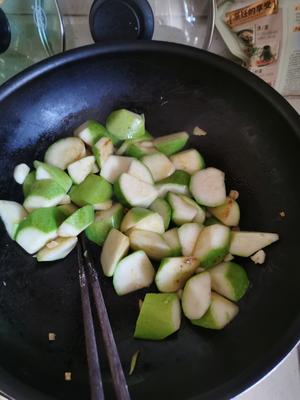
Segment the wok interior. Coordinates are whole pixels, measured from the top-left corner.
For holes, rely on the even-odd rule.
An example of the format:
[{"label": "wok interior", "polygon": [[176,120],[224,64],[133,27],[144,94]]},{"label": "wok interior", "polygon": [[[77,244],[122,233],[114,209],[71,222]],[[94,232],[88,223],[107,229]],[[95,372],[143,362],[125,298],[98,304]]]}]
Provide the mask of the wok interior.
[{"label": "wok interior", "polygon": [[[279,232],[281,240],[267,250],[267,261],[262,267],[246,259],[237,259],[247,270],[251,283],[249,291],[240,303],[240,314],[225,330],[216,332],[194,327],[184,320],[182,329],[168,340],[159,343],[133,340],[133,333],[138,311],[138,300],[144,296],[145,290],[122,297],[115,294],[109,279],[103,277],[102,285],[111,322],[125,371],[129,369],[131,357],[139,348],[141,352],[135,373],[127,380],[133,398],[158,399],[216,398],[222,394],[228,396],[240,390],[264,373],[286,352],[295,338],[295,327],[299,325],[299,293],[298,229],[300,196],[299,185],[299,139],[288,123],[265,98],[243,82],[244,73],[234,76],[221,67],[223,61],[200,52],[181,55],[163,45],[161,49],[153,45],[144,51],[110,52],[100,54],[96,47],[84,57],[74,55],[74,61],[58,67],[26,83],[2,100],[0,107],[0,198],[22,200],[21,188],[12,180],[13,167],[20,162],[32,163],[36,159],[42,159],[47,146],[59,137],[71,135],[75,127],[90,118],[103,122],[110,111],[123,107],[145,114],[147,129],[155,136],[185,130],[191,133],[195,125],[209,132],[205,137],[191,136],[190,146],[198,149],[204,157],[208,166],[212,165],[225,171],[227,190],[234,189],[240,191],[241,229]],[[0,386],[21,399],[49,398],[78,399],[88,398],[88,384],[76,259],[76,251],[62,261],[39,265],[10,239],[0,225],[0,364],[6,372],[1,375]],[[112,387],[106,359],[100,349],[105,384],[108,398],[112,398]],[[99,271],[99,248],[90,244]],[[11,385],[8,373],[27,386]],[[72,371],[72,382],[64,382],[64,371]],[[56,342],[48,343],[48,332],[56,332]],[[280,218],[279,213],[283,209],[287,215],[285,219]]]}]

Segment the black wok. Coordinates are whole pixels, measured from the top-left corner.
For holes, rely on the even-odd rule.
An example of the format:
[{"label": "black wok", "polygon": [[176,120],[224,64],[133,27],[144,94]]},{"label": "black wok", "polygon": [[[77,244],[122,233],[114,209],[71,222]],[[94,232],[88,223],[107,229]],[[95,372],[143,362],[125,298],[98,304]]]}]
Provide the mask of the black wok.
[{"label": "black wok", "polygon": [[[5,85],[0,90],[0,198],[22,200],[21,188],[11,179],[15,164],[42,158],[47,146],[59,137],[71,135],[74,128],[89,118],[103,121],[111,110],[122,107],[145,113],[149,131],[156,136],[180,130],[191,131],[196,124],[208,132],[206,137],[191,137],[191,144],[200,150],[208,163],[226,171],[227,188],[239,190],[242,215],[241,228],[277,232],[282,239],[268,250],[265,266],[258,266],[247,260],[239,260],[247,269],[251,282],[250,290],[240,303],[240,314],[225,330],[216,332],[194,327],[184,321],[178,334],[161,343],[135,341],[132,336],[138,311],[138,301],[143,295],[143,291],[119,298],[114,292],[110,280],[103,278],[102,285],[113,329],[125,370],[129,367],[131,357],[138,348],[142,351],[135,373],[127,379],[133,399],[219,399],[233,396],[251,385],[273,368],[298,343],[300,328],[300,276],[299,253],[300,191],[299,187],[300,157],[300,119],[288,103],[265,83],[241,68],[217,56],[187,47],[156,42],[86,47],[52,58],[29,69]],[[0,233],[0,389],[18,400],[53,399],[88,399],[89,395],[75,251],[63,261],[40,265],[8,238],[1,223]],[[108,399],[113,399],[112,388],[106,360],[102,354],[103,374]],[[72,382],[64,382],[64,371],[72,371]],[[56,332],[57,341],[48,343],[48,332]],[[90,246],[96,261],[99,257],[99,248]],[[286,214],[285,219],[278,216],[282,209]]]}]

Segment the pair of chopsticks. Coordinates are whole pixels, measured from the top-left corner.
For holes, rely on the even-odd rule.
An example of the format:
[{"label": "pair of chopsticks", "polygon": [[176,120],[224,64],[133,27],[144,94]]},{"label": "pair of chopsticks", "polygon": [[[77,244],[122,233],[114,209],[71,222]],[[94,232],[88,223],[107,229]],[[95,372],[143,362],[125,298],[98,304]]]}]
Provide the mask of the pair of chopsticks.
[{"label": "pair of chopsticks", "polygon": [[118,352],[111,327],[96,270],[86,248],[84,237],[80,234],[80,239],[78,245],[78,254],[79,280],[81,291],[82,308],[84,325],[85,338],[88,366],[91,396],[91,400],[104,400],[104,395],[99,358],[95,334],[89,287],[90,287],[94,302],[97,316],[108,359],[114,387],[117,400],[130,400],[128,388]]}]

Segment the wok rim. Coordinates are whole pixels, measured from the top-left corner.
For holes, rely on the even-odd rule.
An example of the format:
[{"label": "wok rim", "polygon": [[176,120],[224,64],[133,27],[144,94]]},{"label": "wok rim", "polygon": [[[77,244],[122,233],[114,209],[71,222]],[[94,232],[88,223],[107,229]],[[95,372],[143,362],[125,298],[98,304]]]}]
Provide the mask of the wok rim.
[{"label": "wok rim", "polygon": [[[282,96],[266,83],[256,76],[233,62],[210,52],[179,44],[155,41],[140,41],[129,42],[109,43],[104,45],[94,44],[67,51],[67,52],[48,58],[28,68],[0,86],[0,104],[19,89],[31,81],[68,64],[99,56],[115,55],[146,52],[158,52],[192,59],[204,64],[209,65],[222,72],[233,76],[265,99],[286,122],[291,128],[300,143],[300,116],[288,102]],[[295,317],[294,321],[276,348],[262,359],[258,360],[257,364],[249,367],[239,375],[220,386],[208,392],[191,397],[190,400],[198,400],[221,398],[231,398],[251,388],[275,369],[300,342],[300,312]]]}]

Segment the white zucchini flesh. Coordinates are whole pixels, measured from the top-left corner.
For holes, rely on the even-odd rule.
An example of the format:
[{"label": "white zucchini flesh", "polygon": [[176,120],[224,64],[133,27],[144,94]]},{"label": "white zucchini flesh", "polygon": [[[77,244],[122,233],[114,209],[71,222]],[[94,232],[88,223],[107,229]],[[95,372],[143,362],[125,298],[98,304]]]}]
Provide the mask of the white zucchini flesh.
[{"label": "white zucchini flesh", "polygon": [[232,232],[232,237],[229,252],[234,255],[244,257],[248,257],[265,247],[279,240],[279,235],[274,233],[256,232],[238,231],[240,232]]},{"label": "white zucchini flesh", "polygon": [[238,313],[239,309],[237,305],[228,300],[221,296],[216,293],[212,292],[211,295],[211,303],[209,308],[202,318],[193,320],[190,321],[195,325],[211,329],[222,329],[233,320]]},{"label": "white zucchini flesh", "polygon": [[149,293],[145,296],[136,325],[134,336],[136,338],[150,340],[162,340],[174,333],[180,328],[181,320],[181,313],[180,302],[175,294]]},{"label": "white zucchini flesh", "polygon": [[182,226],[178,228],[178,234],[183,256],[191,256],[193,253],[194,248],[200,233],[203,228],[203,226],[198,224],[199,223],[187,223],[182,225]]},{"label": "white zucchini flesh", "polygon": [[118,179],[121,174],[128,171],[130,165],[133,160],[133,158],[129,157],[118,156],[114,155],[110,155],[102,167],[100,174],[103,178],[105,178],[108,182],[113,183]]},{"label": "white zucchini flesh", "polygon": [[171,161],[174,165],[177,170],[182,170],[192,175],[194,173],[204,168],[205,164],[203,158],[199,152],[197,150],[193,149],[189,149],[171,156],[170,159]]},{"label": "white zucchini flesh", "polygon": [[199,264],[198,260],[194,257],[172,257],[163,259],[160,265],[155,278],[155,282],[157,287],[159,291],[164,292],[176,292],[183,287],[186,281],[192,276]]},{"label": "white zucchini flesh", "polygon": [[163,258],[170,256],[171,251],[170,247],[162,236],[158,233],[144,230],[136,229],[131,229],[128,234],[131,248],[136,251],[137,250],[142,250],[151,258],[155,260],[160,260]]},{"label": "white zucchini flesh", "polygon": [[118,230],[112,229],[109,233],[103,245],[100,260],[102,267],[104,275],[109,277],[113,276],[116,267],[119,261],[128,253],[129,247],[129,238]]},{"label": "white zucchini flesh", "polygon": [[162,216],[164,223],[165,230],[166,229],[168,229],[170,223],[171,217],[171,208],[167,201],[163,199],[159,198],[158,198],[151,204],[150,209],[155,212],[156,212]]},{"label": "white zucchini flesh", "polygon": [[83,158],[68,165],[67,169],[70,176],[75,184],[79,184],[83,182],[88,175],[93,172],[92,171],[94,166],[95,161],[95,157],[93,156],[88,156]]},{"label": "white zucchini flesh", "polygon": [[146,209],[138,207],[135,207],[128,211],[122,221],[121,226],[121,231],[126,232],[132,228],[151,231],[152,232],[160,233],[160,234],[164,232],[164,223],[162,218],[159,214]]},{"label": "white zucchini flesh", "polygon": [[173,193],[169,193],[167,197],[167,199],[172,209],[172,219],[175,224],[180,225],[189,222],[193,221],[196,216],[197,212],[197,210],[194,206],[189,204],[183,199],[178,195]]},{"label": "white zucchini flesh", "polygon": [[182,255],[181,245],[180,244],[178,232],[178,228],[173,228],[163,233],[163,237],[166,241],[171,249],[172,254],[170,254],[174,257]]},{"label": "white zucchini flesh", "polygon": [[190,183],[190,190],[192,194],[195,199],[199,204],[211,207],[215,207],[224,204],[226,200],[226,191],[224,179],[225,179],[225,174],[217,168],[210,167],[199,171],[198,171],[192,175]]},{"label": "white zucchini flesh", "polygon": [[106,137],[102,137],[92,148],[93,153],[95,157],[97,164],[101,169],[108,158],[108,157],[114,153],[114,147],[112,143],[112,140]]},{"label": "white zucchini flesh", "polygon": [[37,261],[42,262],[53,261],[65,258],[75,247],[78,241],[77,237],[67,237],[63,238],[59,237],[54,240],[46,244],[37,254]]},{"label": "white zucchini flesh", "polygon": [[149,207],[153,201],[157,198],[158,194],[154,186],[154,185],[144,182],[132,176],[127,173],[123,173],[115,184],[114,189],[115,189],[115,193],[120,202],[133,207]]},{"label": "white zucchini flesh", "polygon": [[57,167],[62,169],[66,169],[68,165],[86,156],[86,149],[83,141],[76,137],[68,137],[59,140],[52,144],[48,149],[45,154],[45,159],[44,157],[46,163]]},{"label": "white zucchini flesh", "polygon": [[23,184],[26,178],[30,171],[30,169],[28,165],[24,163],[21,163],[15,167],[13,175],[15,180],[18,184]]},{"label": "white zucchini flesh", "polygon": [[193,207],[197,210],[196,216],[194,217],[193,222],[196,222],[200,224],[203,224],[206,218],[206,213],[204,209],[195,202],[195,201],[188,197],[183,195],[180,195],[181,199],[183,200],[189,205]]},{"label": "white zucchini flesh", "polygon": [[89,146],[93,146],[106,132],[106,129],[100,124],[96,121],[92,120],[89,120],[79,126],[74,132],[74,136],[78,137]]},{"label": "white zucchini flesh", "polygon": [[209,307],[211,302],[211,281],[210,277],[209,272],[201,272],[188,280],[183,290],[182,299],[182,308],[184,313],[187,318],[192,319],[199,319],[205,314]]},{"label": "white zucchini flesh", "polygon": [[155,187],[158,193],[158,197],[163,198],[167,195],[168,192],[171,192],[177,194],[189,195],[189,190],[187,185],[177,184],[173,183],[169,183],[167,184],[156,184]]},{"label": "white zucchini flesh", "polygon": [[0,200],[0,216],[3,222],[7,232],[10,238],[14,239],[19,224],[27,215],[27,213],[23,206],[17,202],[5,200]]},{"label": "white zucchini flesh", "polygon": [[38,180],[52,179],[52,177],[50,173],[44,168],[42,166],[38,166],[36,169],[36,174],[35,179]]},{"label": "white zucchini flesh", "polygon": [[47,242],[51,241],[57,237],[57,230],[48,232],[43,232],[35,227],[29,227],[17,233],[16,240],[19,245],[28,253],[31,254],[35,253],[45,246]]},{"label": "white zucchini flesh", "polygon": [[100,170],[97,164],[96,165],[96,161],[93,165],[91,173],[92,172],[94,174],[100,173],[99,172]]},{"label": "white zucchini flesh", "polygon": [[200,267],[205,268],[203,269],[209,268],[221,262],[228,253],[231,233],[228,227],[220,224],[216,224],[204,227],[200,233],[193,252],[193,255],[199,259],[200,263]]},{"label": "white zucchini flesh", "polygon": [[147,183],[152,184],[154,183],[153,178],[150,171],[141,161],[137,160],[133,160],[128,170],[128,174],[135,177],[140,180]]},{"label": "white zucchini flesh", "polygon": [[159,181],[171,175],[172,175],[175,170],[174,166],[168,158],[167,156],[161,153],[155,153],[143,157],[142,162],[148,167],[155,182]]},{"label": "white zucchini flesh", "polygon": [[113,204],[112,200],[109,200],[101,203],[93,204],[93,206],[94,210],[98,211],[107,210],[111,208]]},{"label": "white zucchini flesh", "polygon": [[229,197],[227,197],[225,202],[224,204],[217,207],[209,208],[208,209],[209,212],[220,221],[227,226],[236,226],[239,224],[240,216],[240,209],[238,203],[234,200]]},{"label": "white zucchini flesh", "polygon": [[150,261],[144,251],[138,251],[131,254],[120,261],[117,266],[114,273],[113,278],[113,285],[118,295],[124,295],[137,290],[150,286],[154,279],[155,271]]}]

